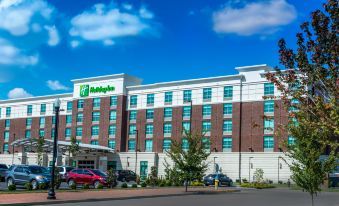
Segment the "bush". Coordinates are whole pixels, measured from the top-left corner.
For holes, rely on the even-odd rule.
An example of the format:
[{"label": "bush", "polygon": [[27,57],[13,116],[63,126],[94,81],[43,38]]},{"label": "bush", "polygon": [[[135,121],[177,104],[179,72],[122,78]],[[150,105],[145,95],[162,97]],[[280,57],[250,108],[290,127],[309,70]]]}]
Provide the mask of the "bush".
[{"label": "bush", "polygon": [[77,188],[76,184],[72,184],[71,186],[70,184],[70,189],[74,190],[78,189]]},{"label": "bush", "polygon": [[24,183],[26,184],[24,185],[27,190],[32,190],[33,188],[32,184],[30,182],[26,182],[28,183]]},{"label": "bush", "polygon": [[204,183],[203,183],[199,181],[193,181],[191,184],[191,186],[204,186]]},{"label": "bush", "polygon": [[85,183],[83,186],[83,189],[90,189],[90,188],[89,184]]},{"label": "bush", "polygon": [[166,182],[164,181],[160,181],[159,183],[159,187],[165,187],[166,186]]},{"label": "bush", "polygon": [[43,190],[47,188],[47,184],[45,183],[41,183],[38,185],[38,189]]},{"label": "bush", "polygon": [[136,184],[132,184],[132,188],[137,188],[139,186]]},{"label": "bush", "polygon": [[254,183],[243,183],[242,182],[241,187],[250,188],[262,189],[269,188],[274,188],[274,186],[266,183],[252,182]]},{"label": "bush", "polygon": [[128,188],[128,187],[127,183],[123,183],[121,186],[121,188]]},{"label": "bush", "polygon": [[146,187],[147,185],[147,183],[146,182],[142,182],[141,185],[141,187]]},{"label": "bush", "polygon": [[99,184],[97,188],[98,189],[103,189],[103,185],[101,184]]},{"label": "bush", "polygon": [[16,185],[14,184],[10,185],[8,187],[9,192],[10,191],[15,191],[16,189]]},{"label": "bush", "polygon": [[278,184],[283,184],[283,182],[282,181],[278,181]]},{"label": "bush", "polygon": [[166,180],[165,182],[165,186],[169,186],[168,187],[172,186],[172,182],[170,180]]}]

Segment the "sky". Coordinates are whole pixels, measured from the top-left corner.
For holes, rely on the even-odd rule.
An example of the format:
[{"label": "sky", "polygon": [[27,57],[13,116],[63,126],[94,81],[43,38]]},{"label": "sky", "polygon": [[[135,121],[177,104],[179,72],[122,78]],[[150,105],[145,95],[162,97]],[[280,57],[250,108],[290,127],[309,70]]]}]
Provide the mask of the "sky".
[{"label": "sky", "polygon": [[309,20],[311,12],[321,7],[326,0],[160,0],[0,0],[0,99],[10,99],[72,92],[71,79],[75,79],[121,73],[142,77],[144,84],[180,80],[236,74],[235,67],[262,64],[267,64],[272,67],[279,66],[277,41],[284,37],[290,47],[295,48],[295,34],[300,31],[299,26],[302,22]]}]

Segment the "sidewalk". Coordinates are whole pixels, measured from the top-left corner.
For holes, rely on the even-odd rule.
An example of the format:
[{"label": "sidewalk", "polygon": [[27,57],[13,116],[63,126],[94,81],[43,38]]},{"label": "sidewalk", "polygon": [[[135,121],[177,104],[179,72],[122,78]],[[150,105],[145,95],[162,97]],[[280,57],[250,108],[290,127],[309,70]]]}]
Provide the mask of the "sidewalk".
[{"label": "sidewalk", "polygon": [[117,189],[97,191],[98,190],[90,191],[92,190],[73,192],[61,192],[56,194],[57,200],[47,200],[47,193],[35,193],[13,194],[0,194],[0,205],[5,204],[25,205],[40,204],[62,203],[65,202],[86,202],[104,200],[118,200],[127,199],[146,198],[168,196],[194,195],[199,194],[216,194],[220,193],[229,192],[240,191],[236,188],[220,188],[216,192],[213,187],[199,188],[189,188],[189,192],[185,193],[185,188],[179,187],[181,188],[152,188],[140,189]]}]

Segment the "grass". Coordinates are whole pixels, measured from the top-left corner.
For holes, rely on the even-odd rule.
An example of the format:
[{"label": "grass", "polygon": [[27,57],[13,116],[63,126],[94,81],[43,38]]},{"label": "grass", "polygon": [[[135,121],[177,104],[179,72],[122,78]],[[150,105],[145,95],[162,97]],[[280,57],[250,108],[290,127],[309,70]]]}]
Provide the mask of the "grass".
[{"label": "grass", "polygon": [[[0,195],[3,194],[17,194],[34,193],[48,193],[48,190],[19,190],[11,191],[5,190],[7,191],[0,191]],[[56,190],[56,192],[81,192],[82,190],[78,189],[80,190],[78,190],[63,189],[59,190]]]}]

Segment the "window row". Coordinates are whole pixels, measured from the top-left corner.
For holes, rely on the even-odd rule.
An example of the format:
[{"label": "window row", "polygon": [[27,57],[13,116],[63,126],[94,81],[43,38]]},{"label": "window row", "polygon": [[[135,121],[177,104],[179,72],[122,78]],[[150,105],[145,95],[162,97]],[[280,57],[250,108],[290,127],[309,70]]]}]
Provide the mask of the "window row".
[{"label": "window row", "polygon": [[[101,98],[97,97],[99,98],[93,98],[92,101],[92,107],[96,109],[99,109],[101,105]],[[111,96],[110,99],[110,106],[112,107],[116,107],[118,102],[118,97],[116,96]],[[85,103],[84,99],[79,99],[77,102],[77,108],[79,109],[83,109],[84,107],[84,103]]]}]

